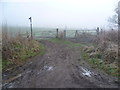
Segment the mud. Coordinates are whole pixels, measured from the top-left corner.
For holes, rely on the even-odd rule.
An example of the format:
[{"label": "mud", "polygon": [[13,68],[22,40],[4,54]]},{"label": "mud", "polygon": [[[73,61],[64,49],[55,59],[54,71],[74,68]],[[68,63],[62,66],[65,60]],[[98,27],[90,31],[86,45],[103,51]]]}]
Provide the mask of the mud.
[{"label": "mud", "polygon": [[[17,67],[9,71],[3,72],[3,88],[118,88],[118,84],[114,82],[118,79],[96,69],[91,68],[91,66],[84,61],[80,55],[80,49],[76,47],[77,48],[71,48],[66,45],[62,44],[53,43],[46,40],[43,41],[39,41],[44,44],[46,48],[46,54],[42,56],[37,56],[28,60],[25,64]],[[18,78],[15,78],[16,77]]]}]

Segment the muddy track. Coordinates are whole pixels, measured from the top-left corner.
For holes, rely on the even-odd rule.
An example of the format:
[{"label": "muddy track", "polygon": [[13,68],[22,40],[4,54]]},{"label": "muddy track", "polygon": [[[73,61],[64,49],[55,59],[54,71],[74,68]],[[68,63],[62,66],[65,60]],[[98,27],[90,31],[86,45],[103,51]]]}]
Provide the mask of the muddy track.
[{"label": "muddy track", "polygon": [[48,41],[40,41],[45,45],[46,49],[46,54],[43,56],[37,56],[31,59],[23,65],[18,67],[14,70],[7,72],[3,72],[3,88],[101,88],[99,87],[104,88],[117,88],[119,84],[115,83],[116,78],[115,78],[97,70],[90,67],[80,56],[80,50],[77,48],[71,48],[66,45],[62,44],[53,43]]}]

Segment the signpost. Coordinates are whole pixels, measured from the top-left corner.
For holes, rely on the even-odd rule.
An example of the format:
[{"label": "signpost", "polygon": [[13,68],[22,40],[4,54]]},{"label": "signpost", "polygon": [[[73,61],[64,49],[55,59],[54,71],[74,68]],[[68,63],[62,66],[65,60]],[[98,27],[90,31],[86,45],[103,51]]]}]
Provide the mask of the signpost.
[{"label": "signpost", "polygon": [[32,33],[32,18],[30,16],[29,20],[30,18],[30,22],[31,34],[31,40],[33,38]]}]

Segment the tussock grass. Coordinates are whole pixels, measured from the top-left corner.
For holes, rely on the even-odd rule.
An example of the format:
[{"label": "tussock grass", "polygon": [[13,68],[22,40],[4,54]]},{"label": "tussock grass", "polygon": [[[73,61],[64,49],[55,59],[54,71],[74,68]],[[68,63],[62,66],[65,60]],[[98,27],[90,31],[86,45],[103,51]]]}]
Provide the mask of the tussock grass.
[{"label": "tussock grass", "polygon": [[33,39],[28,38],[24,37],[23,37],[19,34],[15,36],[17,37],[12,37],[8,35],[9,34],[3,32],[2,36],[3,34],[2,40],[3,38],[2,43],[2,69],[4,70],[13,66],[19,65],[20,64],[26,61],[28,57],[29,58],[30,58],[38,54],[43,55],[44,53],[44,49],[45,49],[43,45],[35,40]]},{"label": "tussock grass", "polygon": [[[119,71],[118,73],[118,69],[117,56],[116,58],[112,58],[112,56],[110,53],[112,52],[110,50],[110,52],[105,51],[105,53],[98,50],[99,49],[93,46],[87,46],[85,45],[81,47],[81,51],[83,51],[81,53],[84,60],[85,60],[93,66],[91,67],[97,68],[106,72],[107,73],[120,78]],[[106,53],[105,55],[106,52],[109,54],[111,55],[111,57],[106,57]]]},{"label": "tussock grass", "polygon": [[104,31],[100,33],[98,39],[99,39],[99,43],[105,42],[109,42],[108,41],[113,43],[118,44],[118,30],[111,30],[107,31]]}]

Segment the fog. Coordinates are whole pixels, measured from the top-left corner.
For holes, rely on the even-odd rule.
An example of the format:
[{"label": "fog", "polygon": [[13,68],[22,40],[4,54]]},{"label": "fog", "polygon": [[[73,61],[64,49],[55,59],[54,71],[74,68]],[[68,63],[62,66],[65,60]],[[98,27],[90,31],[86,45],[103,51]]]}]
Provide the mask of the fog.
[{"label": "fog", "polygon": [[0,14],[0,21],[7,22],[7,25],[14,26],[29,26],[29,19],[28,19],[31,15],[32,19],[33,27],[44,27],[61,28],[95,28],[99,26],[99,27],[104,28],[108,28],[108,17],[112,16],[114,14],[114,10],[117,5],[117,2],[120,0],[27,0],[23,1],[19,0],[1,0],[0,3],[0,9],[2,12],[2,14]]}]

